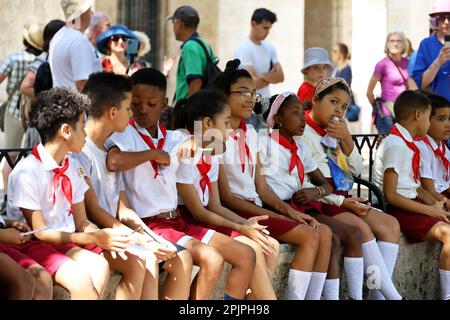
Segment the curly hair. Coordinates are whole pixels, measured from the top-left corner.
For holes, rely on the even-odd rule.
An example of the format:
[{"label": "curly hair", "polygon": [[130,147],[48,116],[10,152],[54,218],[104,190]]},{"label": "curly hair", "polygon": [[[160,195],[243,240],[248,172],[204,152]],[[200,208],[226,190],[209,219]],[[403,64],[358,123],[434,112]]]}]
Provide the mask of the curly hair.
[{"label": "curly hair", "polygon": [[89,116],[98,119],[112,106],[119,108],[122,101],[126,99],[126,93],[130,93],[132,90],[132,86],[131,79],[127,77],[108,72],[101,72],[99,73],[95,73],[90,76],[83,90],[83,94],[87,95],[91,103],[88,112]]},{"label": "curly hair", "polygon": [[67,124],[74,128],[81,114],[89,109],[90,103],[89,97],[67,88],[54,88],[47,91],[42,92],[38,97],[36,101],[32,104],[30,114],[30,126],[35,128],[39,133],[44,144],[54,139],[58,131],[63,124]]}]

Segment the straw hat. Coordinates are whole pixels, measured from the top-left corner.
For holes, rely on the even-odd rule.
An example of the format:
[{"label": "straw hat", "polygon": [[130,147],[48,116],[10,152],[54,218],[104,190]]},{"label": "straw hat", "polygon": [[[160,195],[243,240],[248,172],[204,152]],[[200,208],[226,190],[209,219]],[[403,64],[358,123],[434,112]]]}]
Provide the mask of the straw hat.
[{"label": "straw hat", "polygon": [[24,26],[23,34],[23,38],[32,46],[37,49],[42,51],[43,49],[44,41],[43,37],[44,27],[42,24],[30,24]]},{"label": "straw hat", "polygon": [[151,51],[151,44],[150,39],[146,33],[139,31],[134,30],[133,32],[137,37],[140,43],[139,49],[138,52],[138,57],[142,57],[144,56]]},{"label": "straw hat", "polygon": [[94,0],[60,0],[60,4],[64,12],[65,17],[67,22],[73,21],[75,19],[79,17],[86,12],[93,6],[94,2]]}]

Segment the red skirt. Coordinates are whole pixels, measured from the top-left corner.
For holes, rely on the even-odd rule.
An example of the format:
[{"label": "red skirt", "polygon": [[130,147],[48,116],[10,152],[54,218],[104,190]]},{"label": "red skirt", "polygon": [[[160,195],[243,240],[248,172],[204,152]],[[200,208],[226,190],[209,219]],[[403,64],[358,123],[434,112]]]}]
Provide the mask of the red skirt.
[{"label": "red skirt", "polygon": [[[440,220],[426,215],[420,214],[415,213],[404,210],[388,204],[387,213],[395,217],[399,222],[402,231],[406,236],[408,240],[412,243],[416,243],[424,241],[425,237],[434,225],[441,221]],[[422,202],[417,199],[413,201]]]},{"label": "red skirt", "polygon": [[[348,209],[341,207],[329,204],[322,203],[322,214],[327,215],[325,216],[333,217],[337,215],[345,212],[349,212]],[[350,197],[349,196],[348,192],[344,191],[333,190],[335,191],[331,192],[336,195],[340,195],[345,197],[346,198]],[[326,179],[331,186],[335,189],[334,183],[332,178],[326,178]]]}]

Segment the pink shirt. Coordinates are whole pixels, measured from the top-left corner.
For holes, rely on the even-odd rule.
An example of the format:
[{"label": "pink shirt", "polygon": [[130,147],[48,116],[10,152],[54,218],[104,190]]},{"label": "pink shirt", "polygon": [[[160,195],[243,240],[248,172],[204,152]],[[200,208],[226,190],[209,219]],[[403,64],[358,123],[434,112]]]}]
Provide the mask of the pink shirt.
[{"label": "pink shirt", "polygon": [[[388,57],[386,57],[379,62],[378,62],[372,75],[380,79],[382,93],[381,98],[386,101],[394,102],[397,98],[403,91],[407,90],[407,87],[399,71],[392,60]],[[404,78],[407,82],[408,76],[408,59],[402,58],[400,62],[396,62],[403,75]]]}]

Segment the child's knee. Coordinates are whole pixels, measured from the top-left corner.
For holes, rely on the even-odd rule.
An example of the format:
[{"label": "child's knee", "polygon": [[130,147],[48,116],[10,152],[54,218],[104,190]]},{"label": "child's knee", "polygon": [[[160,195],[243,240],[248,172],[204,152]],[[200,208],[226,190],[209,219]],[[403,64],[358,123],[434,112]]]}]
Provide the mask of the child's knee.
[{"label": "child's knee", "polygon": [[332,238],[332,234],[333,234],[330,228],[326,225],[321,224],[319,231],[320,239],[320,244],[323,245],[327,245],[331,246]]},{"label": "child's knee", "polygon": [[26,300],[31,300],[33,297],[35,290],[36,286],[36,282],[32,274],[24,270],[22,271],[11,278],[11,290],[13,290],[19,293],[20,297],[21,297]]},{"label": "child's knee", "polygon": [[360,229],[356,227],[348,225],[348,227],[347,225],[343,234],[344,238],[342,240],[347,244],[345,245],[356,246],[361,246],[362,242],[362,234]]},{"label": "child's knee", "polygon": [[53,295],[53,281],[51,276],[46,270],[42,268],[33,272],[36,287],[35,290],[38,295],[39,294],[40,298],[43,299],[52,299]]},{"label": "child's knee", "polygon": [[209,270],[211,271],[209,272],[220,272],[223,270],[224,260],[223,256],[214,248],[210,246],[205,245],[201,245],[199,257],[199,261],[198,261],[200,268],[205,268]]},{"label": "child's knee", "polygon": [[248,245],[239,243],[241,247],[239,250],[239,254],[241,258],[241,264],[242,264],[247,268],[253,269],[256,263],[256,253],[255,249]]},{"label": "child's knee", "polygon": [[341,245],[341,241],[339,236],[335,233],[334,234],[333,232],[331,241],[332,243],[332,256],[337,256],[338,258],[341,254],[341,249],[342,251]]}]

